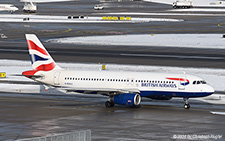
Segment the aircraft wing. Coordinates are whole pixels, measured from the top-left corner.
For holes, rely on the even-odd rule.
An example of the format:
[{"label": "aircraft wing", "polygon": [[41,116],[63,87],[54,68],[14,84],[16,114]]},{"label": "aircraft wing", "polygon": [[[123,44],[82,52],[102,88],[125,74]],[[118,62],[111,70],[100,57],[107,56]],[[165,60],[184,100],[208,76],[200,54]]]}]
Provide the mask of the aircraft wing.
[{"label": "aircraft wing", "polygon": [[109,95],[113,95],[127,93],[140,93],[139,89],[119,89],[103,88],[99,89],[95,88],[97,89],[93,88],[75,88],[77,89],[73,88],[61,88],[67,91],[68,92],[74,92],[88,94],[96,94]]}]

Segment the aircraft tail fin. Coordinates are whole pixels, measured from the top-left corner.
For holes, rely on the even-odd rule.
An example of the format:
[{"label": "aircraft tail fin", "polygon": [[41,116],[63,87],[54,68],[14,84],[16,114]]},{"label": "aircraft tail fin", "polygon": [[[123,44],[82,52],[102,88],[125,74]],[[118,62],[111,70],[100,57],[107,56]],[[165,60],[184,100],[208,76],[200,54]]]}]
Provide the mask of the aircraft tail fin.
[{"label": "aircraft tail fin", "polygon": [[23,75],[26,76],[33,76],[36,72],[41,71],[45,71],[45,72],[58,69],[61,69],[55,62],[51,56],[42,44],[35,34],[25,34],[28,46],[28,48],[32,65],[33,70],[23,72]]},{"label": "aircraft tail fin", "polygon": [[32,34],[25,34],[28,46],[30,57],[33,69],[33,70],[46,71],[50,71],[54,69],[60,69],[60,68],[55,62],[51,56],[45,48],[37,37],[36,35]]}]

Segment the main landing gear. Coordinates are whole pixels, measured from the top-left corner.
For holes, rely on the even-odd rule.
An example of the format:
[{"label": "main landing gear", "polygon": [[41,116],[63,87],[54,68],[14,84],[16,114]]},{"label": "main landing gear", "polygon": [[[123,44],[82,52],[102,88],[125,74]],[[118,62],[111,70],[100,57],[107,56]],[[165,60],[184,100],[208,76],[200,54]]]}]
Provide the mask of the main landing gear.
[{"label": "main landing gear", "polygon": [[188,101],[189,98],[183,98],[185,103],[184,105],[184,109],[189,109],[190,107],[190,105]]},{"label": "main landing gear", "polygon": [[113,96],[110,95],[108,101],[105,102],[105,107],[107,108],[114,107],[115,104],[113,100]]},{"label": "main landing gear", "polygon": [[105,107],[108,108],[113,107],[114,106],[114,102],[112,101],[106,101],[105,103]]}]

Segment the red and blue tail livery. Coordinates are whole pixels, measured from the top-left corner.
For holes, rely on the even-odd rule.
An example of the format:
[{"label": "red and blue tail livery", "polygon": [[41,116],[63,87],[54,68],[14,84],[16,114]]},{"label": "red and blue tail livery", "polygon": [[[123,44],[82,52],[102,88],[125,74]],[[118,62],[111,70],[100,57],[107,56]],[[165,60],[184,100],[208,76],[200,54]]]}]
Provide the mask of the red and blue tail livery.
[{"label": "red and blue tail livery", "polygon": [[47,51],[39,40],[36,36],[37,35],[31,34],[26,34],[26,36],[28,47],[29,52],[32,65],[33,70],[29,71],[27,71],[23,72],[23,75],[27,76],[31,76],[35,74],[36,72],[41,71],[50,71],[56,68],[60,68],[60,67],[56,65],[55,61],[53,59]]}]

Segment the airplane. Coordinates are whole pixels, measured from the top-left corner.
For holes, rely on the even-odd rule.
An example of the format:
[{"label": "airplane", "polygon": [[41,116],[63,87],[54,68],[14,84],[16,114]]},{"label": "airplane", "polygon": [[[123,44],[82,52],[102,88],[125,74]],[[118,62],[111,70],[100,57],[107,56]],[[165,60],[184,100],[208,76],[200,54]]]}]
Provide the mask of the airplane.
[{"label": "airplane", "polygon": [[12,13],[19,10],[18,8],[11,4],[0,4],[0,11],[8,11]]},{"label": "airplane", "polygon": [[47,85],[60,88],[65,90],[68,92],[74,92],[88,94],[99,94],[109,96],[109,100],[105,102],[105,107],[109,108],[114,106],[115,104],[135,107],[139,107],[141,102],[141,97],[145,97],[153,99],[162,100],[168,100],[174,97],[180,97],[184,99],[184,108],[189,110],[190,106],[188,100],[189,98],[202,97],[208,96],[214,93],[214,89],[209,85],[201,78],[196,76],[185,74],[154,73],[150,72],[132,72],[110,71],[96,71],[92,70],[80,71],[66,70],[57,65],[53,59],[40,41],[35,34],[25,34],[26,37],[33,70],[23,71],[21,75]]}]

